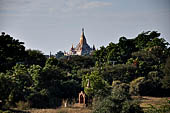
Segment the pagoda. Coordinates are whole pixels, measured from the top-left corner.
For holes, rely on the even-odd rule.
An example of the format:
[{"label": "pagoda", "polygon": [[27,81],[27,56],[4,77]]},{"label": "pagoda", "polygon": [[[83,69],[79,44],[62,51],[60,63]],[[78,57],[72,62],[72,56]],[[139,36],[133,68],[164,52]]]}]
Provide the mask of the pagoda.
[{"label": "pagoda", "polygon": [[74,49],[73,44],[69,52],[67,54],[66,52],[64,53],[66,56],[73,55],[88,55],[92,53],[92,51],[96,50],[95,49],[94,44],[92,49],[87,43],[84,32],[84,28],[82,28],[82,32],[81,35],[80,40],[77,46],[76,46]]}]

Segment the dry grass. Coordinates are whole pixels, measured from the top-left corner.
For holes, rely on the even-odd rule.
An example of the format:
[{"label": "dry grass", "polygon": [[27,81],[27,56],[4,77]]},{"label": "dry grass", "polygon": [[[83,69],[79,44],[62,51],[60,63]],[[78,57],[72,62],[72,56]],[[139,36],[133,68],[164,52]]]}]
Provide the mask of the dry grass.
[{"label": "dry grass", "polygon": [[[66,108],[60,107],[62,108],[50,109],[35,109],[27,110],[28,112],[33,113],[90,113],[93,111],[87,108],[80,108],[76,107],[70,108]],[[156,97],[141,96],[143,97],[134,96],[136,97],[131,97],[137,99],[141,102],[140,105],[144,110],[152,106],[149,105],[151,105],[156,107],[160,107],[158,106],[165,104],[167,101],[167,99],[170,100],[170,97],[167,98],[163,97],[162,98],[158,97],[160,98]]]},{"label": "dry grass", "polygon": [[35,109],[27,110],[31,113],[91,113],[91,110],[87,108],[57,108],[55,109]]},{"label": "dry grass", "polygon": [[134,97],[132,98],[136,98],[141,102],[140,105],[143,109],[145,109],[149,107],[151,107],[151,105],[157,107],[159,107],[161,105],[166,104],[168,98],[169,101],[170,99],[170,97],[166,98],[167,97],[153,97],[144,96],[140,97]]}]

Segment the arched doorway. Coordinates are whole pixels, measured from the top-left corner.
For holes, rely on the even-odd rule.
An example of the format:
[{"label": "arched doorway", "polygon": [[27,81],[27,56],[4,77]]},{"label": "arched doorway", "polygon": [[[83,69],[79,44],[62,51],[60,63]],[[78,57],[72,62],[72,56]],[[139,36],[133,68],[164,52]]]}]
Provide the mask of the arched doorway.
[{"label": "arched doorway", "polygon": [[85,104],[85,94],[81,91],[79,94],[79,104]]},{"label": "arched doorway", "polygon": [[82,95],[80,95],[80,104],[81,104],[85,103],[82,101],[84,100]]}]

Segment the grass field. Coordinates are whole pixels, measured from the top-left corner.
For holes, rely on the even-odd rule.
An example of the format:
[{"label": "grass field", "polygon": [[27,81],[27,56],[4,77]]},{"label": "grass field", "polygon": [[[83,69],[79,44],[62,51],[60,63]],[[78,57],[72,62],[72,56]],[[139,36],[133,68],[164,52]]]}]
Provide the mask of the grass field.
[{"label": "grass field", "polygon": [[162,97],[153,97],[143,96],[141,97],[134,97],[132,98],[136,98],[141,102],[140,105],[143,109],[146,109],[152,105],[152,106],[159,107],[159,106],[167,103],[167,99],[170,100],[170,97],[166,97],[168,98],[164,97],[160,98]]},{"label": "grass field", "polygon": [[[35,109],[29,110],[29,112],[34,113],[90,113],[93,111],[87,108],[58,108],[56,109]],[[141,102],[140,105],[143,109],[146,109],[152,105],[156,107],[160,107],[159,106],[166,103],[167,99],[170,100],[170,97],[166,98],[164,97],[162,98],[158,97],[160,98],[156,97],[149,97],[145,96],[141,97],[132,97],[137,99]]]},{"label": "grass field", "polygon": [[[24,110],[24,113],[91,113],[92,111],[91,109],[87,108],[71,107],[66,108],[62,107],[54,109],[36,109]],[[139,100],[140,104],[141,107],[145,110],[150,107],[152,106],[150,105],[157,107],[157,109],[160,105],[164,105],[167,101],[167,99],[170,100],[170,97],[165,98],[165,97],[160,98],[162,97],[157,98],[159,97],[155,97],[139,96],[141,97],[134,96],[136,97],[131,97],[138,100]],[[22,111],[18,112],[16,113],[21,113]]]},{"label": "grass field", "polygon": [[92,110],[91,110],[87,108],[59,108],[55,109],[37,109],[27,110],[31,113],[91,113]]}]

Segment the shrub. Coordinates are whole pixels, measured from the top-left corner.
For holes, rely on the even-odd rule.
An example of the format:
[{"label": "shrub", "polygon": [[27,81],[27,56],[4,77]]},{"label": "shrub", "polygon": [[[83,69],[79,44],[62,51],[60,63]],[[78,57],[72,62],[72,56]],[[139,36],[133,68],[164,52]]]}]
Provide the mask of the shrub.
[{"label": "shrub", "polygon": [[129,92],[129,84],[125,83],[123,83],[117,80],[118,81],[113,81],[112,83],[112,87],[117,90],[117,89],[121,90],[119,89],[124,90],[124,92]]},{"label": "shrub", "polygon": [[145,79],[145,77],[139,77],[131,82],[130,83],[130,88],[129,92],[132,96],[133,95],[148,96],[149,95],[153,96],[154,95],[153,92],[155,90],[155,86],[153,85],[155,85],[152,80],[148,79]]},{"label": "shrub", "polygon": [[139,88],[142,83],[144,83],[145,78],[143,77],[137,77],[139,78],[135,79],[131,82],[130,83],[130,90],[129,91],[131,95],[139,95],[139,89],[141,88]]},{"label": "shrub", "polygon": [[115,81],[113,81],[112,84],[113,87],[121,84],[121,81],[117,80]]},{"label": "shrub", "polygon": [[30,103],[28,102],[20,101],[16,103],[17,108],[20,110],[25,110],[30,108]]},{"label": "shrub", "polygon": [[8,111],[4,111],[0,110],[0,113],[12,113],[12,111],[6,110]]},{"label": "shrub", "polygon": [[170,57],[168,57],[166,61],[166,63],[164,69],[164,73],[165,75],[163,79],[162,80],[162,87],[166,89],[170,89]]},{"label": "shrub", "polygon": [[143,113],[143,112],[139,105],[137,101],[132,100],[128,92],[122,87],[123,88],[113,88],[112,93],[111,95],[106,97],[102,100],[100,100],[97,102],[94,110],[93,113]]}]

